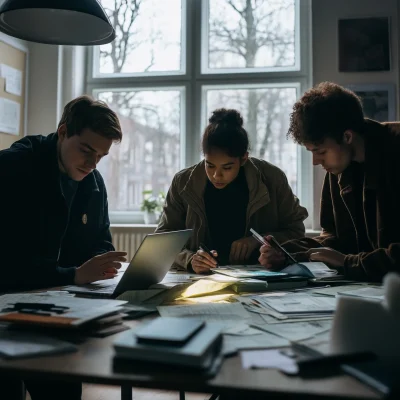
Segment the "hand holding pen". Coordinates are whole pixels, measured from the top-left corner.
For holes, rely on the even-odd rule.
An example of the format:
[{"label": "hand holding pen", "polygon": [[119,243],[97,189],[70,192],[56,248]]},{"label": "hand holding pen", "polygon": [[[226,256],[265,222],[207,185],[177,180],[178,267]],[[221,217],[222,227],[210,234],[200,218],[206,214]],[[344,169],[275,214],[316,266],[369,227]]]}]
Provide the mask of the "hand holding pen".
[{"label": "hand holding pen", "polygon": [[191,264],[194,272],[201,274],[202,273],[206,273],[210,272],[210,269],[218,267],[218,259],[217,261],[218,253],[214,250],[210,250],[202,243],[200,243],[199,250],[195,254],[192,259]]}]

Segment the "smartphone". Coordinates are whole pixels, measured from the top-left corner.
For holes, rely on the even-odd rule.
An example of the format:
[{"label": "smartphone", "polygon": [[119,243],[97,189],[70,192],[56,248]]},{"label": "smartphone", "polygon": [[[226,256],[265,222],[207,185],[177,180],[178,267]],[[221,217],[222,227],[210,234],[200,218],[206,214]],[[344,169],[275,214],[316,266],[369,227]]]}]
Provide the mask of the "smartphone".
[{"label": "smartphone", "polygon": [[218,260],[207,247],[204,243],[200,243],[199,248],[204,251],[208,254],[215,260],[217,261],[217,267],[218,265]]},{"label": "smartphone", "polygon": [[272,246],[275,250],[280,251],[292,262],[290,263],[297,263],[297,262],[292,255],[285,250],[273,236],[269,235],[272,241],[268,242],[265,239],[253,229],[250,229],[250,231],[257,240],[261,243],[265,245],[268,244]]}]

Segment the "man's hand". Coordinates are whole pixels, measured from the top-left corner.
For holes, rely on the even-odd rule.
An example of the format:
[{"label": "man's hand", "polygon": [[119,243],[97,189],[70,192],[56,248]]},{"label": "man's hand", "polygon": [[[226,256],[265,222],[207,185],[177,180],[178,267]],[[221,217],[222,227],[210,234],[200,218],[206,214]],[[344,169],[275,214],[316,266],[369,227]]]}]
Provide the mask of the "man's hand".
[{"label": "man's hand", "polygon": [[[286,259],[285,255],[280,251],[275,250],[270,244],[267,244],[260,247],[260,256],[258,260],[261,265],[268,269],[272,269],[279,268],[283,267]],[[263,238],[268,242],[268,236]]]},{"label": "man's hand", "polygon": [[[210,272],[210,268],[215,268],[217,265],[217,261],[206,252],[202,250],[198,250],[193,257],[191,263],[192,268],[196,274],[202,274]],[[212,253],[214,257],[218,257],[218,253],[214,250],[211,250],[211,254]]]},{"label": "man's hand", "polygon": [[345,255],[337,251],[327,247],[323,247],[319,248],[314,248],[307,250],[307,254],[309,257],[310,261],[318,261],[326,263],[329,267],[340,267],[344,266]]},{"label": "man's hand", "polygon": [[232,243],[230,253],[229,260],[232,265],[242,264],[248,260],[255,249],[259,248],[260,244],[254,237],[250,236],[237,240]]},{"label": "man's hand", "polygon": [[121,266],[121,262],[125,262],[127,253],[125,252],[110,251],[106,253],[96,256],[86,262],[76,269],[74,281],[76,285],[80,285],[90,283],[95,281],[107,279],[111,279],[115,277],[118,271]]}]

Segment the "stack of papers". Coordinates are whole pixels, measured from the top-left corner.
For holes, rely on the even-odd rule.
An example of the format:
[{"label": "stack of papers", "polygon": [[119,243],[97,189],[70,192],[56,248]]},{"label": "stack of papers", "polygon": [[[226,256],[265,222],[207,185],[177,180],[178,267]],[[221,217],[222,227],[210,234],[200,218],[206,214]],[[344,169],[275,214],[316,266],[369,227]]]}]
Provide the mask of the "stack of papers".
[{"label": "stack of papers", "polygon": [[329,320],[332,319],[336,303],[335,298],[329,298],[309,295],[304,293],[282,293],[276,293],[248,296],[242,296],[241,300],[247,310],[253,313],[258,313],[266,324],[271,324],[297,322]]},{"label": "stack of papers", "polygon": [[276,311],[283,314],[290,315],[292,318],[295,314],[301,316],[308,315],[319,315],[323,314],[328,315],[334,313],[336,306],[336,299],[334,298],[314,296],[304,293],[300,294],[291,294],[281,297],[263,297],[261,301]]}]

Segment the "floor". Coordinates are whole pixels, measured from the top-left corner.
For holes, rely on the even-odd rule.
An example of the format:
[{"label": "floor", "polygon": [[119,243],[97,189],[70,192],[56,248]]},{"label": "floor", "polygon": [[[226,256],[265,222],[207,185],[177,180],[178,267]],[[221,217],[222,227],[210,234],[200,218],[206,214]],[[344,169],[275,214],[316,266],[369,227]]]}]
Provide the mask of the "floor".
[{"label": "floor", "polygon": [[[83,391],[82,400],[120,400],[121,396],[120,388],[113,386],[94,385],[84,384]],[[133,400],[179,400],[179,393],[170,391],[159,391],[134,388],[133,391]],[[211,394],[207,394],[185,393],[185,400],[208,400],[211,396]],[[26,400],[31,400],[29,394],[27,394]]]}]

